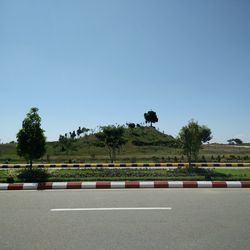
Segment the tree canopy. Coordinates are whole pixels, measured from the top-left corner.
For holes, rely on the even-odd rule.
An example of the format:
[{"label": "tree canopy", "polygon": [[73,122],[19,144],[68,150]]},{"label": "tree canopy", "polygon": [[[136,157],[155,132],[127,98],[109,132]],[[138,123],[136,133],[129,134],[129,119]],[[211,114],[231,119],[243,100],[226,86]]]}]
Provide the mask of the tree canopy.
[{"label": "tree canopy", "polygon": [[44,135],[44,131],[41,127],[41,119],[38,113],[38,108],[33,107],[27,115],[25,119],[23,120],[22,127],[17,134],[17,154],[20,156],[25,158],[30,163],[30,167],[32,167],[32,162],[34,159],[38,159],[42,157],[45,153],[46,149],[45,146],[46,142],[46,138]]},{"label": "tree canopy", "polygon": [[154,123],[158,122],[158,118],[156,112],[155,112],[151,110],[152,111],[149,111],[145,113],[144,114],[145,121],[146,123],[150,123],[151,128],[152,127],[152,123]]},{"label": "tree canopy", "polygon": [[107,147],[109,154],[109,155],[111,162],[114,162],[116,158],[116,155],[124,144],[126,143],[126,139],[124,137],[125,130],[123,126],[118,126],[111,125],[107,126],[101,127],[101,132],[95,134],[98,140],[102,142]]},{"label": "tree canopy", "polygon": [[196,161],[198,157],[199,151],[201,149],[202,143],[208,142],[208,141],[212,139],[211,131],[208,127],[204,126],[201,126],[196,122],[192,120],[186,126],[182,127],[182,128],[179,133],[179,139],[181,146],[183,149],[183,153],[187,156],[189,164],[190,167],[191,165],[191,161],[194,160]]},{"label": "tree canopy", "polygon": [[239,145],[243,144],[243,141],[241,139],[237,138],[231,138],[233,139],[229,139],[227,142],[231,145],[236,145],[234,144]]}]

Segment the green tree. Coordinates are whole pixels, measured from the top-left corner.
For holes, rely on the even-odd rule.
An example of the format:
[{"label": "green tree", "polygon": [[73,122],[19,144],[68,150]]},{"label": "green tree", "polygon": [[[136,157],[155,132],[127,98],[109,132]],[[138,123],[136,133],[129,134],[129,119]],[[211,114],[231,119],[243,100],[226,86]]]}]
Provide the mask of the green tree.
[{"label": "green tree", "polygon": [[234,139],[229,139],[228,142],[230,145],[236,145],[234,144],[239,145],[243,144],[243,141],[241,139],[237,138],[232,138]]},{"label": "green tree", "polygon": [[204,143],[208,142],[212,139],[212,135],[211,131],[207,126],[203,125],[204,126],[200,126],[200,129],[199,127],[201,133],[202,143]]},{"label": "green tree", "polygon": [[82,133],[82,130],[80,126],[79,127],[77,130],[77,135],[79,138]]},{"label": "green tree", "polygon": [[128,128],[132,129],[136,127],[135,123],[127,123],[125,124],[129,127]]},{"label": "green tree", "polygon": [[41,127],[41,119],[38,113],[38,108],[33,107],[27,115],[25,119],[23,120],[22,127],[17,134],[17,154],[22,157],[24,157],[28,162],[29,160],[30,168],[32,168],[32,164],[34,159],[38,159],[40,158],[45,154],[46,150],[45,146],[46,142],[46,138],[44,135],[44,131]]},{"label": "green tree", "polygon": [[108,150],[110,159],[112,163],[116,160],[116,156],[117,152],[119,152],[122,146],[126,143],[126,139],[124,138],[125,130],[123,126],[118,126],[111,125],[107,126],[101,127],[101,132],[95,134],[98,140],[104,144]]},{"label": "green tree", "polygon": [[179,138],[180,144],[183,150],[183,152],[187,157],[189,163],[189,167],[190,167],[192,166],[191,162],[197,160],[198,158],[199,151],[201,148],[203,143],[207,142],[212,139],[211,132],[211,130],[205,126],[201,126],[196,122],[192,120],[186,126],[182,127],[182,128],[179,133]]},{"label": "green tree", "polygon": [[74,140],[76,136],[76,134],[74,130],[72,133],[70,132],[71,139],[73,139]]},{"label": "green tree", "polygon": [[82,128],[82,133],[85,134],[89,132],[90,130],[90,129],[83,127]]},{"label": "green tree", "polygon": [[156,112],[155,112],[151,110],[151,111],[146,112],[148,113],[144,113],[145,122],[148,123],[150,123],[151,128],[152,127],[152,123],[154,123],[158,122],[158,118],[156,114]]}]

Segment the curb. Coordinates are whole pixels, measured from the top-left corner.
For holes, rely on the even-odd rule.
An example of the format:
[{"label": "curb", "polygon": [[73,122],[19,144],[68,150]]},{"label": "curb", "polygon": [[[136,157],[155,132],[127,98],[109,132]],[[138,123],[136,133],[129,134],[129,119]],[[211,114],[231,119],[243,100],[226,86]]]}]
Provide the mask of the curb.
[{"label": "curb", "polygon": [[[35,168],[88,168],[104,168],[115,167],[119,168],[134,167],[187,167],[190,165],[187,163],[111,163],[92,163],[88,164],[80,163],[73,163],[69,164],[65,163],[56,163],[54,164],[33,164],[34,169]],[[250,163],[247,163],[243,162],[245,163],[192,163],[193,168],[194,167],[250,167]],[[30,166],[27,164],[0,164],[0,169],[16,169],[27,168]]]},{"label": "curb", "polygon": [[34,190],[57,189],[118,189],[141,188],[250,188],[250,181],[110,181],[99,181],[95,182],[54,182],[32,183],[0,183],[0,190]]}]

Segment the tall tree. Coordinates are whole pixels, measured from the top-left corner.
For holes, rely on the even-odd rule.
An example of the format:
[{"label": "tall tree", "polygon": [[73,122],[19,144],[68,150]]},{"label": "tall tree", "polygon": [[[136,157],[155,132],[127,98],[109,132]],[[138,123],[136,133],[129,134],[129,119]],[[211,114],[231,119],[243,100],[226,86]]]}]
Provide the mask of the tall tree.
[{"label": "tall tree", "polygon": [[186,126],[182,127],[182,128],[179,133],[179,140],[183,150],[183,153],[187,156],[190,168],[192,166],[191,164],[192,160],[196,161],[198,157],[199,151],[201,148],[203,143],[207,142],[212,139],[211,130],[205,126],[201,126],[196,122],[192,120]]},{"label": "tall tree", "polygon": [[109,126],[101,127],[102,132],[96,133],[97,140],[98,139],[99,140],[107,147],[109,154],[110,159],[112,163],[116,160],[116,155],[124,144],[126,143],[126,139],[124,137],[125,130],[124,127],[120,126],[117,126],[111,125]]},{"label": "tall tree", "polygon": [[145,121],[146,123],[150,123],[151,128],[152,127],[152,123],[154,123],[158,122],[158,118],[156,112],[155,112],[151,110],[152,111],[149,111],[145,113],[144,114]]},{"label": "tall tree", "polygon": [[46,138],[44,135],[44,131],[41,127],[41,119],[38,113],[38,108],[34,107],[33,107],[27,115],[25,119],[23,120],[22,127],[17,134],[17,154],[22,157],[24,157],[28,162],[29,160],[30,168],[32,168],[32,164],[34,159],[38,159],[40,158],[45,154],[46,150],[45,146],[46,142]]}]

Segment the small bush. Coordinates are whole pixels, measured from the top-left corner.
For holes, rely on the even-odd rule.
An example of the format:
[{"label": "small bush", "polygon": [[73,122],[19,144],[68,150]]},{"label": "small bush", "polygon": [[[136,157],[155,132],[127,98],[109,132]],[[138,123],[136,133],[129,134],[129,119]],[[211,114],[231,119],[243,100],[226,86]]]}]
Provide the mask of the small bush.
[{"label": "small bush", "polygon": [[220,162],[221,160],[221,156],[219,154],[217,157],[217,162]]},{"label": "small bush", "polygon": [[160,161],[158,157],[154,156],[152,158],[152,162],[157,163],[161,162]]},{"label": "small bush", "polygon": [[48,180],[49,175],[46,170],[42,169],[25,169],[20,172],[17,177],[22,181],[25,182],[44,182]]},{"label": "small bush", "polygon": [[204,155],[202,155],[201,160],[201,162],[206,162],[206,159]]},{"label": "small bush", "polygon": [[244,160],[247,160],[245,161],[249,160],[249,156],[247,154],[245,157],[244,155]]},{"label": "small bush", "polygon": [[136,157],[132,157],[131,159],[131,163],[136,163],[137,162],[137,158]]},{"label": "small bush", "polygon": [[230,160],[235,160],[236,158],[236,156],[235,155],[231,155],[229,156]]},{"label": "small bush", "polygon": [[7,183],[14,183],[14,178],[12,176],[8,176],[6,179]]}]

